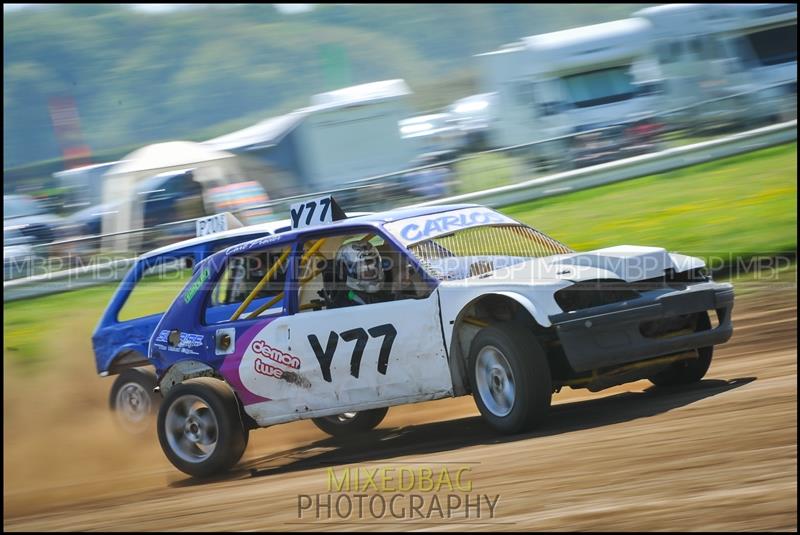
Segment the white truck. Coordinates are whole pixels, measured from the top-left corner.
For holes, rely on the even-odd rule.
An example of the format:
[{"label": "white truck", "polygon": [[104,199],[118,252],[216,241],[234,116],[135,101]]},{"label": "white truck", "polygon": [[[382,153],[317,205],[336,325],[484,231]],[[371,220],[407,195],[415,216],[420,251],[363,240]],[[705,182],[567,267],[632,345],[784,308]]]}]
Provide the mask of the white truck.
[{"label": "white truck", "polygon": [[685,109],[674,116],[686,126],[704,127],[735,123],[755,124],[765,121],[796,119],[797,43],[797,6],[792,4],[670,4],[640,10],[634,15],[646,19],[652,26],[654,51],[665,79],[664,102],[669,109]]},{"label": "white truck", "polygon": [[[496,92],[489,135],[491,145],[505,147],[544,141],[584,131],[631,122],[646,116],[660,108],[658,90],[659,73],[656,62],[650,53],[651,27],[645,19],[633,18],[527,37],[493,52],[477,55],[481,63],[482,91]],[[535,160],[568,159],[570,142],[566,139],[531,146]],[[604,136],[603,141],[618,144],[620,136]]]}]

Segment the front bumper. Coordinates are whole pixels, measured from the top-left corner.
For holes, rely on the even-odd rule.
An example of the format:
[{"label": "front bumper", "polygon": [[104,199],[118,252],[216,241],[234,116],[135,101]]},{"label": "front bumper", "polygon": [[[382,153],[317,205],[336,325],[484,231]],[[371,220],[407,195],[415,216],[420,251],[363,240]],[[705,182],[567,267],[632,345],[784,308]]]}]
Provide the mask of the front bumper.
[{"label": "front bumper", "polygon": [[[733,330],[731,319],[734,296],[733,287],[729,284],[708,282],[690,285],[681,290],[651,291],[634,300],[606,305],[550,316],[567,359],[574,372],[582,372],[645,360],[656,357],[724,343],[731,337]],[[659,338],[644,336],[642,323],[671,319],[679,316],[712,310],[716,311],[719,322],[717,326],[707,330]]]}]

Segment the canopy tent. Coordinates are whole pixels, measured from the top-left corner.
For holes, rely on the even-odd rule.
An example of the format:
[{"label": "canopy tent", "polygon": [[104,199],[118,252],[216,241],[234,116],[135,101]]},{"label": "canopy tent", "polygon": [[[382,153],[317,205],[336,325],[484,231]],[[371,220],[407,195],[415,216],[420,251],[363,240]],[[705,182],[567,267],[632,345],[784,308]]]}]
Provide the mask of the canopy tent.
[{"label": "canopy tent", "polygon": [[[174,141],[149,145],[131,153],[104,174],[102,199],[104,204],[110,204],[124,199],[117,209],[103,215],[102,233],[106,234],[128,230],[142,228],[143,216],[141,203],[137,202],[136,193],[137,184],[146,179],[165,172],[192,169],[194,173],[194,180],[200,184],[204,191],[212,187],[225,185],[236,181],[241,178],[241,172],[235,155],[228,152],[216,150],[199,143],[184,141]],[[128,235],[120,235],[104,243],[104,248],[111,247],[115,250],[127,250],[129,245]]]}]

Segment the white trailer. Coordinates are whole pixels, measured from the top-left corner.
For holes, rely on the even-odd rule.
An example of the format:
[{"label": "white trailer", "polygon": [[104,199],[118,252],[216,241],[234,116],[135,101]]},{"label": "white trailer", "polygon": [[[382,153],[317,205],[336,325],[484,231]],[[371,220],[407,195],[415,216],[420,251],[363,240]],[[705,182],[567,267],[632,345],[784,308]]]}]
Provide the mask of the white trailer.
[{"label": "white trailer", "polygon": [[312,96],[312,106],[297,111],[307,115],[297,130],[298,144],[304,148],[303,163],[306,173],[306,182],[317,188],[331,188],[355,180],[400,171],[407,168],[417,154],[413,147],[403,142],[398,125],[400,121],[410,116],[409,100],[411,91],[402,79],[369,83]]},{"label": "white trailer", "polygon": [[465,144],[465,136],[461,130],[455,122],[455,117],[450,113],[437,113],[412,117],[401,120],[399,124],[402,139],[419,155],[443,152],[455,152],[461,150]]},{"label": "white trailer", "polygon": [[[483,91],[496,93],[489,136],[493,146],[510,146],[540,141],[596,128],[632,121],[659,109],[659,95],[653,90],[660,75],[655,60],[650,56],[651,26],[645,19],[635,18],[576,28],[528,37],[490,53],[480,54]],[[539,157],[565,156],[564,143],[551,143],[537,146]]]},{"label": "white trailer", "polygon": [[793,4],[670,4],[640,10],[634,14],[652,23],[654,51],[665,79],[665,102],[669,109],[680,108],[722,98],[714,103],[694,107],[675,116],[679,119],[695,126],[734,122],[754,123],[769,120],[787,120],[796,116],[797,48],[797,6]]}]

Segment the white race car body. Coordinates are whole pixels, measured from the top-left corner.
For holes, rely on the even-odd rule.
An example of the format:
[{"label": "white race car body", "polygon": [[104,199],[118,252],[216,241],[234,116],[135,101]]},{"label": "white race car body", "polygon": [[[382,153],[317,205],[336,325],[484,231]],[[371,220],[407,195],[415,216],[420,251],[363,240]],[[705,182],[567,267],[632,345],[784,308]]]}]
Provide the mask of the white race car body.
[{"label": "white race car body", "polygon": [[[483,328],[505,321],[537,335],[551,360],[554,388],[586,380],[607,370],[723,342],[731,336],[730,310],[734,296],[730,285],[713,283],[700,273],[703,261],[652,247],[618,246],[578,254],[531,228],[485,207],[460,205],[399,213],[389,212],[335,222],[323,227],[307,227],[221,251],[199,266],[194,277],[162,319],[151,340],[149,355],[158,372],[163,393],[188,378],[206,375],[221,378],[234,389],[247,415],[259,426],[467,394],[472,390],[467,369],[471,342]],[[305,298],[303,286],[308,281],[288,270],[285,289],[272,309],[255,312],[256,317],[208,317],[229,258],[283,248],[293,251],[295,265],[305,265],[304,244],[334,240],[338,234],[357,232],[380,237],[398,261],[418,268],[424,275],[414,295],[400,294],[386,301],[341,308]],[[717,309],[720,324],[712,329],[687,334],[685,318]],[[467,232],[486,231],[486,236],[477,234],[460,244],[451,241]],[[320,258],[332,262],[334,253],[323,249]],[[256,309],[246,302],[225,306]],[[485,253],[505,248],[512,254]],[[521,253],[520,244],[535,248]],[[460,247],[469,253],[453,254]]]}]

